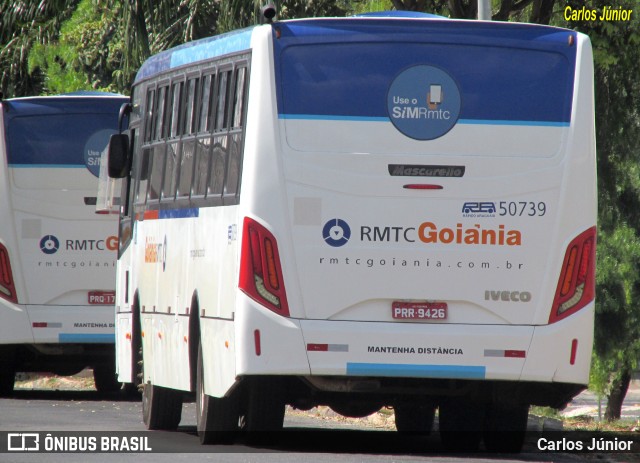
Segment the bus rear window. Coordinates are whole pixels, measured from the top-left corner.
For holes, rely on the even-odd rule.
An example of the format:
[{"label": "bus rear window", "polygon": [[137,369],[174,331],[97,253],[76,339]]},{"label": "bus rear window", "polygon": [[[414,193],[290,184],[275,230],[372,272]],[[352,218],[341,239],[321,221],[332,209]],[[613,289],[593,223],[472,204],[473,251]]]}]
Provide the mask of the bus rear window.
[{"label": "bus rear window", "polygon": [[[112,114],[62,114],[53,115],[15,117],[9,121],[7,137],[8,151],[8,164],[13,166],[34,167],[57,167],[86,166],[91,170],[95,162],[99,162],[101,151],[107,146],[110,135],[115,132],[117,121]],[[115,129],[104,129],[111,126]]]},{"label": "bus rear window", "polygon": [[[367,42],[335,44],[313,43],[284,45],[276,55],[276,68],[279,118],[285,121],[287,141],[292,148],[301,151],[323,150],[343,152],[393,152],[399,148],[398,142],[404,143],[421,138],[396,130],[394,117],[422,117],[425,125],[437,117],[438,104],[452,98],[452,91],[443,91],[438,82],[425,81],[412,83],[414,94],[391,93],[394,83],[408,70],[419,67],[433,69],[448,75],[459,96],[460,103],[452,127],[466,127],[464,144],[459,139],[445,148],[447,154],[471,155],[478,154],[469,148],[484,144],[485,133],[480,127],[501,128],[515,133],[505,135],[509,140],[506,147],[491,147],[491,156],[523,156],[518,145],[522,145],[526,156],[550,157],[557,153],[563,140],[562,129],[570,124],[572,106],[574,65],[565,53],[539,47],[530,49],[493,45],[406,43]],[[549,141],[531,151],[527,134],[530,127],[550,129]],[[411,106],[411,99],[416,101],[424,99],[423,108]],[[454,138],[462,132],[451,129]],[[382,137],[395,139],[385,144]],[[448,132],[432,136],[439,139]],[[373,133],[371,137],[364,135],[367,130]],[[534,131],[531,136],[538,138],[540,134]],[[436,152],[442,152],[443,147],[438,146]],[[434,105],[429,110],[426,103]]]}]

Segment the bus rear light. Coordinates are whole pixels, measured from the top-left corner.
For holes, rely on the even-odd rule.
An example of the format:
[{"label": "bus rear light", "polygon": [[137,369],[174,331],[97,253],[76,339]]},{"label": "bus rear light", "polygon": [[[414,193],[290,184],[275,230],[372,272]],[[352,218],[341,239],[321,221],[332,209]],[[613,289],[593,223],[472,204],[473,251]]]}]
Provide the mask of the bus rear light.
[{"label": "bus rear light", "polygon": [[11,265],[8,251],[4,245],[0,244],[0,297],[17,304],[17,297],[15,289],[15,285],[12,273]]},{"label": "bus rear light", "polygon": [[549,320],[550,324],[563,319],[583,308],[595,297],[595,256],[596,228],[594,227],[577,236],[569,245],[566,252]]},{"label": "bus rear light", "polygon": [[272,233],[253,219],[245,218],[244,223],[241,256],[239,288],[250,297],[276,313],[285,316],[289,316],[289,312],[282,274],[282,269],[276,240]]}]

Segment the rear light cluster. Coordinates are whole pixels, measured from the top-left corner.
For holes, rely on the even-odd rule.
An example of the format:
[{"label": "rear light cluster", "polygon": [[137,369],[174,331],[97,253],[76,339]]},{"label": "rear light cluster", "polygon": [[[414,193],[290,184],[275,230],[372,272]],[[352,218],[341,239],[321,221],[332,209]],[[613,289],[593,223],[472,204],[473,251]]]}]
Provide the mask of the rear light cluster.
[{"label": "rear light cluster", "polygon": [[583,308],[595,298],[595,291],[596,228],[593,227],[580,234],[569,245],[566,252],[550,316],[549,323],[553,323],[563,319]]},{"label": "rear light cluster", "polygon": [[4,245],[0,244],[0,297],[12,302],[17,303],[17,298],[15,289],[15,285],[12,273],[9,255],[8,251]]},{"label": "rear light cluster", "polygon": [[249,218],[245,218],[243,232],[241,255],[239,288],[253,299],[279,315],[289,316],[289,311],[276,239],[271,232],[254,220]]}]

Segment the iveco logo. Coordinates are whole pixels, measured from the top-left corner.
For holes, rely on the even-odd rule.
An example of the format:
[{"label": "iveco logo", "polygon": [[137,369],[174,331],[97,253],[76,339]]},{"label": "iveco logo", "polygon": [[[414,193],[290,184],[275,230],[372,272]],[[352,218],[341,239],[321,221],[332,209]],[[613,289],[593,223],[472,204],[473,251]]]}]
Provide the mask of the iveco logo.
[{"label": "iveco logo", "polygon": [[490,301],[517,302],[530,302],[532,298],[531,292],[525,291],[512,291],[490,290],[485,290],[485,300]]}]

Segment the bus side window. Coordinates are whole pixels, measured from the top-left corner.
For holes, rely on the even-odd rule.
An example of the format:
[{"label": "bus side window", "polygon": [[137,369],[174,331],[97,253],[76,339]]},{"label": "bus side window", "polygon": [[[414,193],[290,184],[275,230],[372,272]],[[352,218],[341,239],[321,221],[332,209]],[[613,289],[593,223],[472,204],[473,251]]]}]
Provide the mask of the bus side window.
[{"label": "bus side window", "polygon": [[201,105],[199,114],[198,129],[198,133],[206,132],[209,126],[209,120],[211,101],[213,94],[213,85],[214,81],[213,76],[210,74],[203,77],[202,81],[201,100]]},{"label": "bus side window", "polygon": [[226,161],[228,153],[228,137],[225,133],[224,135],[218,135],[213,137],[214,141],[213,146],[211,173],[210,184],[207,195],[207,198],[221,198],[223,191],[226,169]]},{"label": "bus side window", "polygon": [[163,87],[158,90],[157,95],[157,102],[155,106],[155,112],[153,113],[154,127],[153,133],[152,140],[158,140],[163,138],[163,125],[165,114],[166,99],[167,87]]},{"label": "bus side window", "polygon": [[231,86],[229,81],[231,76],[231,70],[219,72],[218,79],[216,105],[215,122],[214,131],[220,131],[225,130],[228,126],[228,99]]},{"label": "bus side window", "polygon": [[191,138],[182,142],[182,152],[180,170],[180,176],[178,188],[178,197],[187,197],[190,195],[192,183],[193,171],[195,163],[195,151],[196,143],[195,139]]},{"label": "bus side window", "polygon": [[212,140],[210,136],[202,137],[199,136],[196,141],[195,158],[195,174],[193,180],[193,195],[202,197],[206,194],[209,169],[209,165],[211,145]]},{"label": "bus side window", "polygon": [[211,112],[214,105],[214,100],[215,93],[214,89],[215,85],[215,75],[209,74],[202,77],[201,105],[199,113],[198,129],[198,133],[196,141],[194,166],[195,172],[193,179],[193,188],[192,195],[202,197],[204,197],[207,191],[209,172],[209,164],[212,138],[208,132],[212,123]]},{"label": "bus side window", "polygon": [[241,167],[241,154],[243,146],[243,132],[240,130],[244,124],[244,102],[246,94],[246,67],[240,67],[236,70],[235,77],[235,88],[233,100],[232,115],[232,132],[229,136],[230,147],[228,150],[228,162],[224,192],[225,197],[234,197],[231,201],[235,201],[235,197],[238,193]]},{"label": "bus side window", "polygon": [[180,135],[179,128],[180,128],[181,116],[183,105],[181,104],[182,100],[182,90],[183,82],[175,82],[172,87],[171,98],[169,102],[170,106],[167,110],[169,119],[168,122],[167,127],[169,131],[169,137],[174,138]]},{"label": "bus side window", "polygon": [[150,181],[147,200],[155,200],[159,199],[162,183],[164,171],[166,144],[159,144],[152,148],[150,172]]},{"label": "bus side window", "polygon": [[184,127],[182,131],[183,135],[190,135],[196,133],[197,111],[197,102],[199,82],[199,78],[193,78],[187,81],[186,96],[187,100],[186,103],[184,119]]},{"label": "bus side window", "polygon": [[153,120],[155,97],[155,89],[150,89],[147,93],[146,110],[144,132],[144,142],[150,142],[153,138]]},{"label": "bus side window", "polygon": [[192,78],[187,81],[185,92],[186,92],[186,101],[184,113],[184,122],[182,148],[182,152],[180,162],[178,186],[177,197],[189,197],[191,192],[195,152],[195,140],[192,135],[196,132],[197,110],[197,97],[199,78]]},{"label": "bus side window", "polygon": [[139,179],[135,203],[138,204],[144,204],[146,199],[147,193],[151,155],[152,149],[144,147],[141,151],[141,157],[139,167]]},{"label": "bus side window", "polygon": [[235,89],[232,116],[232,128],[241,128],[244,124],[244,103],[246,79],[246,67],[241,67],[236,70]]}]

